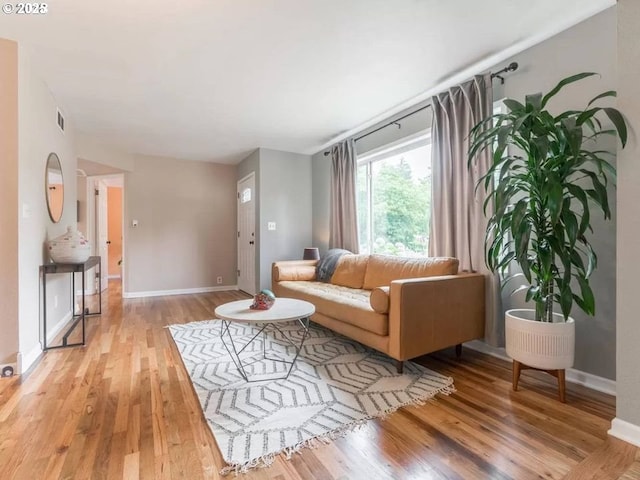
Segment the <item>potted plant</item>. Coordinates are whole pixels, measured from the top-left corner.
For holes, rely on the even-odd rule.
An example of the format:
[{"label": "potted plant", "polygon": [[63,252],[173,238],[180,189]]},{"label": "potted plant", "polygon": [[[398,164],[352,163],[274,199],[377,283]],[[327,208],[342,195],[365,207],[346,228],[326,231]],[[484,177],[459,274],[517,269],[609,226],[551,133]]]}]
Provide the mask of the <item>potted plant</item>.
[{"label": "potted plant", "polygon": [[[607,159],[616,153],[597,149],[596,139],[605,135],[617,135],[625,147],[627,136],[626,123],[616,108],[593,106],[601,98],[616,96],[614,91],[608,91],[594,97],[583,110],[569,110],[555,115],[547,110],[547,103],[566,86],[596,73],[582,73],[564,79],[545,95],[540,93],[526,96],[524,103],[511,99],[503,101],[509,113],[500,113],[481,122],[472,129],[469,156],[469,166],[478,153],[487,148],[494,147],[491,167],[477,185],[487,191],[484,208],[492,202],[495,209],[489,220],[485,241],[485,260],[491,271],[500,273],[504,286],[515,278],[524,278],[527,282],[511,292],[526,291],[526,302],[534,301],[535,310],[520,309],[507,311],[505,320],[506,352],[514,361],[514,390],[516,390],[521,368],[533,368],[547,371],[559,378],[561,400],[564,401],[564,369],[572,367],[574,358],[575,324],[570,315],[574,304],[590,316],[595,314],[595,298],[588,281],[597,264],[597,257],[589,242],[592,209],[601,210],[607,220],[611,216],[606,187],[615,177],[615,168]],[[509,267],[514,261],[522,272],[509,276]],[[607,116],[613,127],[603,126],[599,117]],[[561,313],[553,313],[554,305],[558,305]]]}]

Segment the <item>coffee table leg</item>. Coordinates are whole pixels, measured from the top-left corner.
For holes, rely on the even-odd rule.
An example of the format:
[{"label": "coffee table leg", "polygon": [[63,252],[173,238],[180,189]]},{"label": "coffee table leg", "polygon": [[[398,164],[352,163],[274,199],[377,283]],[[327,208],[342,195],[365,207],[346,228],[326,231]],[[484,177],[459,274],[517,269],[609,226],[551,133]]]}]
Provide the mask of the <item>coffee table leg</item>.
[{"label": "coffee table leg", "polygon": [[298,357],[303,347],[309,332],[309,325],[310,321],[309,316],[303,319],[299,319],[299,322],[303,328],[303,334],[299,345],[296,349],[296,354],[293,360],[292,360],[290,368],[286,378],[289,376],[294,367]]},{"label": "coffee table leg", "polygon": [[[294,366],[301,351],[309,331],[310,319],[307,317],[298,320],[303,329],[302,337],[298,345],[274,323],[267,323],[240,349],[237,348],[230,329],[231,322],[227,320],[221,320],[221,326],[220,337],[223,344],[228,353],[243,379],[247,382],[256,382],[270,380],[278,380],[287,379],[292,371]],[[248,375],[245,369],[245,365],[241,359],[240,354],[262,333],[263,335],[263,359],[289,364],[290,366],[285,376],[254,380],[249,379]],[[295,351],[295,356],[291,361],[267,357],[266,352],[266,344],[267,338],[266,331],[267,327],[271,327],[282,335],[283,339],[293,347]],[[225,339],[226,335],[229,339],[229,345]]]},{"label": "coffee table leg", "polygon": [[286,379],[288,378],[294,367],[298,357],[302,349],[307,336],[309,331],[309,325],[310,319],[307,317],[298,320],[303,329],[303,333],[299,345],[293,342],[290,337],[280,330],[276,324],[270,325],[281,334],[284,339],[293,347],[295,351],[295,355],[292,361],[287,361],[283,360],[264,357],[274,361],[278,361],[287,364],[291,364],[287,373],[283,378]]},{"label": "coffee table leg", "polygon": [[[235,341],[234,343],[233,337],[229,329],[230,325],[230,321],[222,320],[220,337],[222,342],[238,371],[244,380],[248,382],[248,377],[246,373],[238,352],[235,346]],[[231,350],[225,339],[225,332],[229,337],[230,342],[231,346]],[[242,350],[247,347],[245,346]]]}]

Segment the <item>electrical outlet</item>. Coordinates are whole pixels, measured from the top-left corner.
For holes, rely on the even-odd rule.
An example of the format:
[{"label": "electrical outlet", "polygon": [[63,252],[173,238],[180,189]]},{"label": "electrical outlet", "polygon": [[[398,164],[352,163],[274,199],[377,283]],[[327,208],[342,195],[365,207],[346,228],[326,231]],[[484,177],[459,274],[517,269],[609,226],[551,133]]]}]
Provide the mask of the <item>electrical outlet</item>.
[{"label": "electrical outlet", "polygon": [[58,299],[58,295],[55,295],[54,298],[54,308],[58,308],[59,301]]},{"label": "electrical outlet", "polygon": [[222,284],[223,281],[223,277],[222,276],[218,276],[217,279],[217,284]]},{"label": "electrical outlet", "polygon": [[276,229],[276,222],[268,222],[268,224],[267,226],[269,231],[275,231]]}]

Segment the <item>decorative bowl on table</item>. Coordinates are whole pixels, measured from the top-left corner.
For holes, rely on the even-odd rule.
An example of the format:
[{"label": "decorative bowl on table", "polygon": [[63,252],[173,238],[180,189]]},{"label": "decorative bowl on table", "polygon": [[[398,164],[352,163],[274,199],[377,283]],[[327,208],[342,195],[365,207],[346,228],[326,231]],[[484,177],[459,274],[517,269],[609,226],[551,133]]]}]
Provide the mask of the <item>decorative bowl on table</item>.
[{"label": "decorative bowl on table", "polygon": [[91,246],[82,233],[69,226],[66,233],[49,241],[48,244],[48,249],[51,260],[56,263],[84,263],[90,257],[91,251]]},{"label": "decorative bowl on table", "polygon": [[267,310],[271,308],[275,302],[276,298],[274,294],[270,290],[264,289],[254,296],[254,300],[250,308],[256,310]]}]

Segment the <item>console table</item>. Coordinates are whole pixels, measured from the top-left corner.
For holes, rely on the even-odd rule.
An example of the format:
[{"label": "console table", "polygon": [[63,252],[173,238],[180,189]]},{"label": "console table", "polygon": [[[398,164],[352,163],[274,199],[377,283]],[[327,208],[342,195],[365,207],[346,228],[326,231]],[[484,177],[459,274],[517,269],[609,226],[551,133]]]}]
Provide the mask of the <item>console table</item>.
[{"label": "console table", "polygon": [[[85,345],[85,316],[101,315],[101,293],[102,289],[101,280],[101,256],[91,256],[88,260],[83,263],[49,263],[40,266],[41,285],[43,298],[43,350],[76,346]],[[62,341],[62,345],[51,346],[47,345],[47,291],[46,287],[47,283],[47,275],[54,274],[63,274],[66,273],[71,273],[71,294],[72,316],[71,323],[63,334]],[[98,289],[98,310],[91,313],[85,305],[85,275],[87,271],[93,267],[97,267]],[[75,312],[75,301],[76,297],[75,288],[75,273],[82,273],[81,304],[81,310],[77,315]],[[68,339],[70,335],[80,323],[82,326],[82,342],[69,343]]]}]

